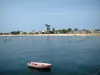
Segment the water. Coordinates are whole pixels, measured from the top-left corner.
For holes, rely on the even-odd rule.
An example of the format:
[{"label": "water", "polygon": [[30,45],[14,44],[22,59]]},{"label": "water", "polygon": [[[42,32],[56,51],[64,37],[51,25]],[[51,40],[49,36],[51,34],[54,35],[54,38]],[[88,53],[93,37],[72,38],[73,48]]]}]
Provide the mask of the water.
[{"label": "water", "polygon": [[[100,72],[98,72],[100,68],[100,37],[94,37],[86,36],[88,37],[82,36],[32,36],[18,37],[12,36],[14,37],[9,36],[11,37],[0,37],[0,75],[92,75],[97,74],[95,75],[100,75]],[[50,63],[53,65],[51,69],[47,70],[41,70],[32,68],[28,68],[27,63],[31,61],[37,61]]]}]

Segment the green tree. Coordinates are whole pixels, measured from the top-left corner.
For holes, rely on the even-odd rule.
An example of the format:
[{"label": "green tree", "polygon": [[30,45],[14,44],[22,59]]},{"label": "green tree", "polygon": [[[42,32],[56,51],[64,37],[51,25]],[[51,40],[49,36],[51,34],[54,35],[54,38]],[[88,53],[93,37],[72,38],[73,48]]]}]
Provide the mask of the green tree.
[{"label": "green tree", "polygon": [[95,29],[95,31],[100,31],[100,29]]},{"label": "green tree", "polygon": [[11,34],[14,35],[20,34],[20,31],[12,31]]},{"label": "green tree", "polygon": [[55,31],[54,27],[52,30]]},{"label": "green tree", "polygon": [[26,32],[21,33],[24,34],[24,35],[28,33]]},{"label": "green tree", "polygon": [[78,31],[80,29],[76,28],[75,27],[74,31]]},{"label": "green tree", "polygon": [[71,32],[72,30],[73,29],[69,28],[68,27],[67,32]]},{"label": "green tree", "polygon": [[63,33],[67,33],[67,30],[66,29],[62,29],[61,32]]},{"label": "green tree", "polygon": [[48,34],[50,31],[50,25],[46,24],[45,24],[47,31]]},{"label": "green tree", "polygon": [[52,30],[54,34],[56,30],[53,28]]},{"label": "green tree", "polygon": [[1,36],[3,33],[0,33]]},{"label": "green tree", "polygon": [[86,29],[81,30],[84,31],[86,31]]}]

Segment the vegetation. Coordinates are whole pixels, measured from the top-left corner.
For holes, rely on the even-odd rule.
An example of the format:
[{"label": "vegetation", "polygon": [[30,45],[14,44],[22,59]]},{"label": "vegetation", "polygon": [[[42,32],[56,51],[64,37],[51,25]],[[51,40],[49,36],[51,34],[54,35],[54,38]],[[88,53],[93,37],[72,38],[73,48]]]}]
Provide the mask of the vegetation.
[{"label": "vegetation", "polygon": [[20,34],[21,31],[12,31],[11,34],[14,35]]},{"label": "vegetation", "polygon": [[47,31],[47,33],[50,33],[50,25],[46,24],[45,24]]},{"label": "vegetation", "polygon": [[100,31],[100,29],[95,29],[95,31]]},{"label": "vegetation", "polygon": [[74,31],[78,31],[80,29],[76,28],[75,27]]},{"label": "vegetation", "polygon": [[25,35],[28,33],[26,32],[21,33]]},{"label": "vegetation", "polygon": [[0,33],[1,36],[3,33]]},{"label": "vegetation", "polygon": [[[52,29],[50,28],[52,26],[48,24],[45,24],[46,27],[46,31],[38,31],[38,32],[35,32],[34,30],[32,32],[13,31],[9,33],[0,33],[0,35],[10,35],[11,34],[11,35],[27,35],[27,34],[33,34],[34,35],[34,34],[68,34],[68,33],[86,33],[87,35],[88,33],[100,33],[100,29],[96,29],[91,31],[86,29],[79,30],[78,28],[74,28],[74,29],[68,28],[68,29],[59,29],[59,30],[57,30],[55,28],[52,28]],[[51,29],[51,30],[50,30]]]}]

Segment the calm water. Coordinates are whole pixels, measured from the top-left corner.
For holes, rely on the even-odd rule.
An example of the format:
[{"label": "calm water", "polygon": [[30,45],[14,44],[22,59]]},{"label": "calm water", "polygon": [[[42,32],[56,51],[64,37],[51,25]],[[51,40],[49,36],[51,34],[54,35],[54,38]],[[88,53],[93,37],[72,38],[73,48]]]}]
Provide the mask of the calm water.
[{"label": "calm water", "polygon": [[[93,37],[71,36],[65,36],[67,37],[61,36],[41,36],[28,36],[24,37],[0,37],[0,75],[100,75],[100,73],[95,74],[100,68],[100,37]],[[47,62],[52,64],[53,65],[51,69],[49,70],[42,70],[29,68],[27,67],[27,63],[31,61],[34,61]]]}]

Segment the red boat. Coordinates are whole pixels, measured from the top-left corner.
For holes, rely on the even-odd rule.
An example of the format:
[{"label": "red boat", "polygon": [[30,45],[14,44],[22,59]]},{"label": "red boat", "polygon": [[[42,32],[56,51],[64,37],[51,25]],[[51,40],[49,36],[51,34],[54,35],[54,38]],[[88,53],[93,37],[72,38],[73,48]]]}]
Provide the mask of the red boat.
[{"label": "red boat", "polygon": [[29,68],[30,67],[39,68],[43,69],[41,68],[50,68],[52,65],[53,64],[39,62],[32,62],[28,63]]}]

